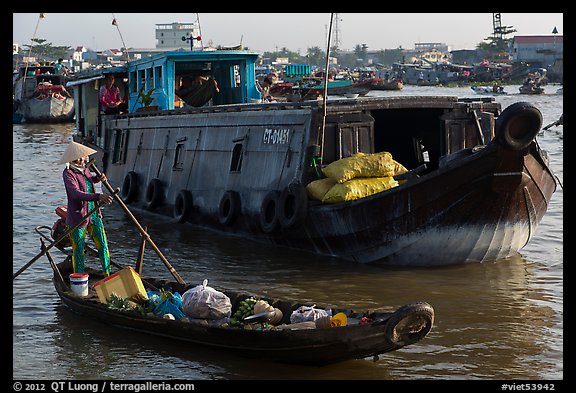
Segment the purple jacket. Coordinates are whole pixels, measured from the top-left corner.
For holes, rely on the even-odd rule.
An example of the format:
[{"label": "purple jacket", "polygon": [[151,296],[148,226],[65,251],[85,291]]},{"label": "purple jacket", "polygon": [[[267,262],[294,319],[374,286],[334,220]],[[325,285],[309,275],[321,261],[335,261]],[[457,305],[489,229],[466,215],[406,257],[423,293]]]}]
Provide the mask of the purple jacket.
[{"label": "purple jacket", "polygon": [[[87,215],[89,211],[87,201],[98,201],[100,194],[92,192],[93,193],[87,193],[86,182],[83,175],[71,169],[67,168],[63,172],[63,179],[68,200],[67,211],[66,224],[71,227],[75,226],[82,218]],[[92,184],[93,191],[95,189],[93,185],[99,181],[97,177],[91,174],[92,173],[85,167],[84,172],[87,178]],[[79,226],[79,228],[86,228],[91,221],[90,217]]]}]

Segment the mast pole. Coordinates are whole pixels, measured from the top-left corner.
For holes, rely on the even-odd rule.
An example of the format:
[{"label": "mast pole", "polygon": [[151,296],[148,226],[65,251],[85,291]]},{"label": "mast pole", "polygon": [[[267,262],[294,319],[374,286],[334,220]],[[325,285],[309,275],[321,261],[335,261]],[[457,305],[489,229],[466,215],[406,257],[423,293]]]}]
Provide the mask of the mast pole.
[{"label": "mast pole", "polygon": [[327,46],[326,57],[325,70],[324,81],[323,104],[323,111],[321,133],[321,138],[319,142],[320,148],[320,165],[322,165],[324,145],[324,137],[326,121],[327,111],[327,102],[328,80],[328,74],[330,53],[330,49],[331,35],[334,16],[334,13],[331,13],[330,23],[328,31]]}]

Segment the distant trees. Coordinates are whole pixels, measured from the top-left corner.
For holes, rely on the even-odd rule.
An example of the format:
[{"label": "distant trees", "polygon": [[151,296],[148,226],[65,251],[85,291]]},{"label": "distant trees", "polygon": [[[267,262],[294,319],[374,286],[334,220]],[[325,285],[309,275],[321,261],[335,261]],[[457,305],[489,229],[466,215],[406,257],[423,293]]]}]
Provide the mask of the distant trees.
[{"label": "distant trees", "polygon": [[22,45],[21,54],[26,55],[30,52],[32,57],[33,56],[39,59],[54,60],[60,58],[67,58],[69,54],[74,48],[67,46],[53,46],[52,43],[48,43],[46,39],[38,38],[32,38],[32,44],[26,44]]},{"label": "distant trees", "polygon": [[518,31],[512,27],[514,26],[503,26],[496,32],[499,33],[486,38],[483,40],[488,42],[482,42],[477,45],[477,49],[485,50],[487,52],[491,54],[496,54],[504,52],[508,52],[510,46],[514,38],[504,38],[506,36],[514,33]]},{"label": "distant trees", "polygon": [[[514,38],[506,38],[510,35],[518,31],[511,26],[502,26],[497,29],[496,33],[492,36],[485,38],[484,41],[477,44],[476,49],[482,50],[490,57],[495,59],[507,57]],[[280,57],[288,57],[291,63],[304,63],[322,68],[326,65],[326,51],[317,46],[306,49],[308,53],[304,56],[284,48],[280,51],[272,52],[265,52],[262,57],[273,59]],[[344,52],[337,48],[331,48],[331,57],[337,57],[339,66],[352,68],[362,65],[366,65],[368,46],[365,44],[357,44],[352,51],[348,51]],[[382,49],[378,52],[377,63],[381,65],[389,66],[396,62],[404,62],[404,49],[400,46],[395,49]]]},{"label": "distant trees", "polygon": [[325,60],[326,52],[321,49],[320,47],[316,46],[315,47],[309,48],[308,47],[307,54],[307,63],[311,65],[316,65],[320,66],[325,64]]}]

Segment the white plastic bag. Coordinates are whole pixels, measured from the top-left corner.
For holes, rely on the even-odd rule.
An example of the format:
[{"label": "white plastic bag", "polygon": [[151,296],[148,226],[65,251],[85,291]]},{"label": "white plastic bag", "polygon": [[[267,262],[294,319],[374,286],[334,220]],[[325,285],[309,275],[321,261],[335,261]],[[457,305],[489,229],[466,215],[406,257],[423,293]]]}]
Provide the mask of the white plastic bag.
[{"label": "white plastic bag", "polygon": [[217,320],[230,317],[232,308],[230,298],[223,293],[211,287],[207,286],[208,280],[206,278],[202,284],[188,290],[182,295],[183,311],[189,318]]},{"label": "white plastic bag", "polygon": [[293,311],[290,317],[290,323],[297,323],[309,321],[314,321],[322,317],[330,316],[332,314],[323,309],[316,309],[314,304],[313,306],[300,306],[297,310]]}]

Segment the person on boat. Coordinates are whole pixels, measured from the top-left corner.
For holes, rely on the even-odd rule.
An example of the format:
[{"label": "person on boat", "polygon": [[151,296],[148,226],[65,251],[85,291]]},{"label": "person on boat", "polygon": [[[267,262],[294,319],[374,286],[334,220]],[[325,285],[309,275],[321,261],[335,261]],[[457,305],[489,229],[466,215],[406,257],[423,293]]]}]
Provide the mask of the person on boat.
[{"label": "person on boat", "polygon": [[60,74],[67,75],[69,71],[68,67],[66,67],[63,63],[63,58],[59,58],[57,62],[53,65],[55,73],[58,74]]},{"label": "person on boat", "polygon": [[107,74],[106,79],[106,83],[100,87],[99,94],[99,100],[101,107],[102,111],[106,114],[112,114],[126,112],[127,106],[123,101],[121,97],[119,88],[115,84],[115,76],[112,74]]},{"label": "person on boat", "polygon": [[200,107],[210,102],[216,93],[220,92],[217,81],[215,79],[209,72],[201,72],[193,76],[185,76],[180,78],[180,86],[176,89],[175,94],[179,97],[188,105],[195,107]]},{"label": "person on boat", "polygon": [[262,101],[265,102],[273,102],[274,100],[270,93],[270,88],[277,82],[278,78],[276,74],[274,73],[269,73],[263,80],[261,84],[257,82],[257,86],[262,96]]},{"label": "person on boat", "polygon": [[[71,141],[59,162],[67,164],[62,174],[67,196],[67,207],[66,224],[70,227],[76,226],[88,213],[94,209],[94,202],[110,204],[113,200],[112,196],[96,192],[95,183],[107,180],[104,173],[99,177],[92,174],[86,166],[88,155],[96,153],[97,151],[77,142]],[[72,262],[74,272],[84,272],[85,266],[84,250],[86,233],[89,233],[97,248],[103,272],[106,277],[110,274],[110,259],[107,239],[100,210],[97,209],[75,229],[69,234],[72,247]]]}]

